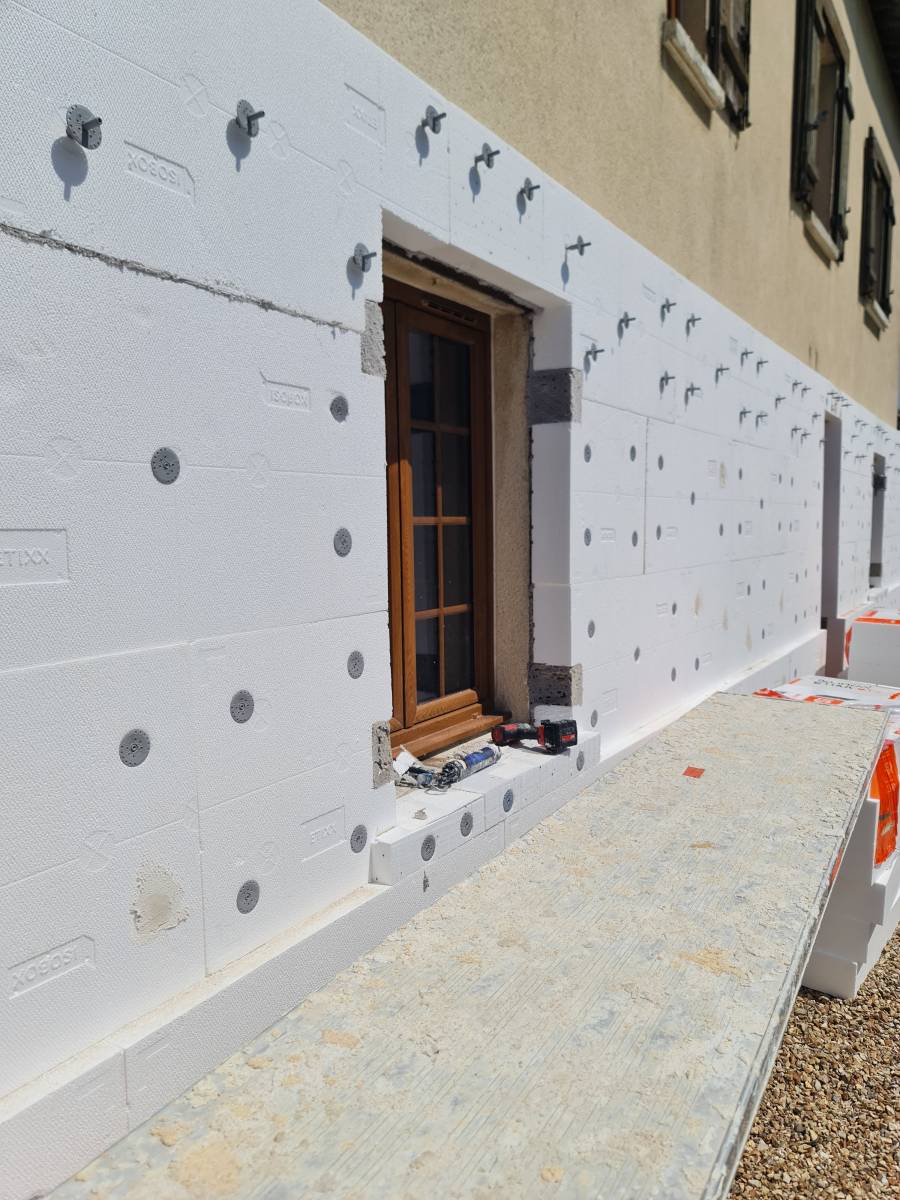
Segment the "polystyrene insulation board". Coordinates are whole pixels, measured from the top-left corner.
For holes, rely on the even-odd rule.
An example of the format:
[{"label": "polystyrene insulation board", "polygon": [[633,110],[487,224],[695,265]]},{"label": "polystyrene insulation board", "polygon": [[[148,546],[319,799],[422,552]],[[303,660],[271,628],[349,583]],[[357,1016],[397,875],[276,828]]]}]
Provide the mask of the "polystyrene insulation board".
[{"label": "polystyrene insulation board", "polygon": [[[379,832],[394,824],[394,787],[392,782],[373,792],[371,754],[364,751],[205,808],[200,819],[205,910],[205,939],[208,970],[216,970],[369,881],[370,849]],[[259,899],[251,912],[240,913],[236,901],[238,891],[248,879],[258,883]],[[361,827],[363,843],[357,850],[351,842],[353,832]]]},{"label": "polystyrene insulation board", "polygon": [[[898,435],[850,400],[829,398],[830,383],[745,324],[316,2],[260,0],[251,23],[237,0],[223,0],[212,22],[205,6],[181,6],[161,21],[139,0],[60,6],[37,0],[0,11],[0,53],[18,147],[0,163],[0,218],[9,267],[0,286],[6,317],[0,384],[4,428],[0,472],[0,691],[11,720],[8,839],[0,852],[10,885],[75,878],[82,855],[185,825],[197,860],[196,806],[204,819],[205,948],[211,963],[256,951],[258,940],[357,883],[363,867],[341,841],[292,880],[285,860],[262,886],[260,911],[243,917],[233,904],[242,862],[262,876],[269,842],[290,842],[292,801],[308,823],[343,808],[346,827],[359,805],[375,827],[392,816],[390,794],[366,789],[371,726],[391,712],[387,622],[383,379],[360,371],[365,305],[383,294],[379,258],[365,275],[349,263],[357,242],[379,251],[382,230],[536,305],[534,365],[582,373],[581,422],[532,428],[534,651],[538,662],[583,666],[579,721],[621,749],[663,718],[751,669],[768,681],[819,665],[821,430],[826,405],[843,421],[840,612],[862,604],[868,591],[871,453],[879,446],[896,478]],[[49,1045],[62,1057],[141,1006],[127,983],[119,1007],[87,1004]],[[103,116],[103,146],[87,155],[63,137],[65,107],[76,100]],[[542,790],[518,775],[504,834],[533,820]],[[135,771],[117,761],[118,739],[136,725],[151,734],[151,756]],[[484,797],[486,837],[500,826],[504,767],[471,789]],[[257,140],[240,139],[231,123],[241,96],[266,111]],[[150,456],[162,445],[178,452],[182,475],[168,488],[152,478]],[[887,506],[882,578],[900,580],[900,536]],[[52,968],[58,942],[26,924],[26,954]],[[244,726],[231,720],[229,701],[242,688],[254,694],[254,717]],[[127,924],[133,876],[120,875],[109,912]],[[141,1059],[145,1097],[154,1094],[163,1057]],[[158,978],[181,987],[179,964],[160,969],[142,1003],[156,1003]],[[542,773],[555,798],[572,783],[557,763]],[[439,135],[421,128],[428,103],[449,114]],[[492,170],[472,168],[485,140],[502,151]],[[101,979],[130,974],[125,940]],[[48,997],[71,986],[68,972],[36,989]],[[542,187],[527,205],[517,195],[526,173]],[[580,235],[593,243],[583,256],[565,249]],[[346,672],[354,651],[365,659],[359,679]],[[343,421],[331,409],[336,396],[347,402]]]},{"label": "polystyrene insulation board", "polygon": [[3,1093],[13,1089],[200,979],[204,972],[199,846],[196,826],[178,822],[118,842],[113,832],[97,829],[79,848],[79,857],[0,888],[4,909],[3,960],[7,982],[0,1025],[0,1055]]}]

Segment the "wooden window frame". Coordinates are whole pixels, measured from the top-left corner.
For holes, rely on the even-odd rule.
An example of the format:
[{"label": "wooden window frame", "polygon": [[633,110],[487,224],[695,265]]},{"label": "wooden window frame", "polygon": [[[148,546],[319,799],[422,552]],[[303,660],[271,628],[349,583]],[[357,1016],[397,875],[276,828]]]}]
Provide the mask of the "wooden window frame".
[{"label": "wooden window frame", "polygon": [[[860,265],[860,297],[866,305],[877,305],[887,322],[892,312],[891,296],[892,234],[895,218],[890,172],[884,155],[880,148],[874,130],[870,127],[866,141],[864,161],[863,202]],[[881,222],[881,263],[875,263],[878,226]],[[880,194],[880,207],[877,203]]]},{"label": "wooden window frame", "polygon": [[[384,282],[385,339],[389,366],[386,383],[386,412],[390,636],[393,708],[390,724],[392,747],[404,746],[420,756],[488,730],[502,718],[491,711],[493,688],[493,559],[491,357],[491,319],[485,314],[388,278]],[[397,350],[411,328],[418,328],[471,345],[470,437],[478,439],[479,453],[471,456],[472,597],[474,687],[419,703],[416,696],[414,565],[412,530],[416,522],[430,524],[431,518],[412,517],[412,473],[409,442],[410,419],[400,420],[400,407],[409,397],[406,356]],[[442,554],[437,554],[438,581],[443,577]]]},{"label": "wooden window frame", "polygon": [[[792,137],[791,187],[793,196],[814,228],[814,243],[829,243],[830,258],[842,261],[849,233],[846,220],[849,210],[847,195],[851,122],[855,115],[852,98],[849,48],[830,0],[797,0],[797,8]],[[823,122],[819,99],[820,45],[826,40],[838,65],[839,78],[833,96],[833,129],[830,162],[832,176],[829,208],[824,220],[814,207],[813,194],[819,180],[817,132]]]},{"label": "wooden window frame", "polygon": [[[731,0],[705,0],[705,44],[697,44],[696,38],[691,38],[695,46],[722,87],[725,95],[724,110],[732,127],[739,132],[749,128],[749,96],[750,80],[749,67],[751,26],[751,0],[746,0],[746,25],[743,30],[742,45],[733,39],[725,21],[724,7]],[[679,21],[689,37],[689,31],[697,22],[687,18],[687,6],[700,0],[668,0],[668,17]],[[736,106],[727,87],[727,77],[729,73],[740,91],[742,103]]]}]

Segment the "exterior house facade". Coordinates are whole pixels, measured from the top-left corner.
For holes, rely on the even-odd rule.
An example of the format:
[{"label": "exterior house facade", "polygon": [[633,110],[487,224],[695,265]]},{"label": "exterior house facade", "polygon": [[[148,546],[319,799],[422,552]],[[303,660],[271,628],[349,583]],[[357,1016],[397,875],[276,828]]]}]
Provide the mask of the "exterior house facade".
[{"label": "exterior house facade", "polygon": [[[770,685],[841,661],[841,617],[900,586],[900,434],[896,431],[900,344],[891,298],[900,121],[891,37],[879,4],[834,0],[750,7],[749,0],[529,5],[461,1],[430,11],[402,0],[193,4],[173,14],[145,4],[52,5],[0,6],[14,148],[0,163],[0,232],[6,260],[0,432],[0,680],[8,757],[0,798],[5,994],[0,1030],[0,1150],[15,1198],[58,1182],[559,805],[656,729],[716,690]],[[555,759],[516,753],[439,798],[398,791],[390,758],[403,745],[423,757],[484,733],[502,717],[575,717],[580,747]]]}]

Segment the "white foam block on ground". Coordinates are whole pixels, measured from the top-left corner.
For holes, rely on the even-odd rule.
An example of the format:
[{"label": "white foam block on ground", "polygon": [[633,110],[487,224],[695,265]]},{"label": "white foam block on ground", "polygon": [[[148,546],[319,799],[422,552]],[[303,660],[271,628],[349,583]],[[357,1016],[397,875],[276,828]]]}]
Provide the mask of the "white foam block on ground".
[{"label": "white foam block on ground", "polygon": [[867,611],[851,621],[848,661],[848,672],[851,678],[889,686],[894,685],[900,690],[900,610],[878,609]]}]

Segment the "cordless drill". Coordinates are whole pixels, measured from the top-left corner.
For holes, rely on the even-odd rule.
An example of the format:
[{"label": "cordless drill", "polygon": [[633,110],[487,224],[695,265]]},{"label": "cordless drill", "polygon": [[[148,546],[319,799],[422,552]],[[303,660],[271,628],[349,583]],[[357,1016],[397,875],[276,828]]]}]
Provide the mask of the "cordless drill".
[{"label": "cordless drill", "polygon": [[557,754],[577,744],[577,724],[573,719],[552,720],[546,719],[538,725],[522,722],[502,723],[491,730],[491,738],[495,745],[504,746],[522,740],[536,740],[545,751],[551,754]]}]

